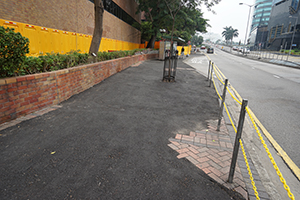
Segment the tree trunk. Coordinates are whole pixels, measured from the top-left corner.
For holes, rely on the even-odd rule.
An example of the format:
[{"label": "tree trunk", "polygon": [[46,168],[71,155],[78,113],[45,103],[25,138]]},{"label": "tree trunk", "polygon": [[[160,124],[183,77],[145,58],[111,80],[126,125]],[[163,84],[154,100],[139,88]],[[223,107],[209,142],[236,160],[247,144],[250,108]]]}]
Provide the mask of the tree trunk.
[{"label": "tree trunk", "polygon": [[95,24],[93,36],[90,47],[89,52],[90,55],[94,54],[97,55],[101,41],[103,30],[103,16],[104,10],[103,1],[101,0],[94,0],[95,21]]},{"label": "tree trunk", "polygon": [[151,36],[151,37],[148,43],[146,48],[154,48],[157,35],[157,32],[155,32],[155,34]]}]

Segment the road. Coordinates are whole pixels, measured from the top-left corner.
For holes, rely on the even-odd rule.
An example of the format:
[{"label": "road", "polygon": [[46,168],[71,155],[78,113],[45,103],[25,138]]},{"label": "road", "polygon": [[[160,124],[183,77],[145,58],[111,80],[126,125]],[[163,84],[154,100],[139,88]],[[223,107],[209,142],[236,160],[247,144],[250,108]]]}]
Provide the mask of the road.
[{"label": "road", "polygon": [[[215,48],[215,54],[208,54],[211,59],[220,69],[229,80],[232,85],[239,93],[242,97],[249,100],[249,106],[262,123],[273,137],[286,152],[297,166],[300,167],[300,156],[299,152],[300,134],[300,125],[299,121],[300,117],[300,70],[296,69],[252,60],[227,53]],[[203,73],[207,73],[207,69],[200,69]]]}]

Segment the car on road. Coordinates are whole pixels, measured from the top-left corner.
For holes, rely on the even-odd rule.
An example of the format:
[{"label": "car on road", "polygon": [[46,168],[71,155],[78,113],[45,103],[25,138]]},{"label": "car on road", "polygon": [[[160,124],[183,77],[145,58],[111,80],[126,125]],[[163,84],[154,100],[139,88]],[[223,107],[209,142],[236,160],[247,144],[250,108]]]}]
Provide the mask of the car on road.
[{"label": "car on road", "polygon": [[244,51],[244,47],[239,47],[239,50],[238,51],[242,53],[245,52],[246,53],[250,53],[250,50],[247,48],[246,47]]},{"label": "car on road", "polygon": [[238,47],[234,46],[233,46],[232,50],[237,51],[238,49]]},{"label": "car on road", "polygon": [[203,45],[202,44],[201,49],[205,49],[207,48]]},{"label": "car on road", "polygon": [[214,53],[214,48],[210,47],[208,48],[207,49],[207,53]]}]

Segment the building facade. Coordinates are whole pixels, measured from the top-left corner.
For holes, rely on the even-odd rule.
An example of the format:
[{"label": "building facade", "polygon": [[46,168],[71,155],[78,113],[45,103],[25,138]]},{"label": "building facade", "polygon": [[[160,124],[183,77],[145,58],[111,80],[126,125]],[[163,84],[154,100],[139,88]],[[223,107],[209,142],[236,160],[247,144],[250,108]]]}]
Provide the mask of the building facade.
[{"label": "building facade", "polygon": [[299,48],[300,42],[300,24],[299,26],[300,21],[299,0],[276,0],[273,5],[269,23],[268,26],[268,49],[272,50],[289,49],[292,45],[292,48]]},{"label": "building facade", "polygon": [[[49,0],[45,1],[35,0],[1,0],[0,13],[0,20],[27,24],[31,27],[37,26],[46,28],[56,30],[58,30],[58,33],[63,32],[71,32],[76,35],[80,34],[84,34],[90,37],[93,35],[94,25],[94,4],[92,0],[77,0],[67,1]],[[136,46],[140,44],[141,36],[141,32],[133,24],[141,24],[141,19],[140,14],[136,14],[138,4],[137,4],[135,0],[103,0],[104,6],[105,8],[103,22],[103,33],[102,37],[107,39],[108,43],[111,39],[111,41],[128,44],[138,44],[130,46]],[[32,40],[34,45],[34,37]]]},{"label": "building facade", "polygon": [[250,34],[249,41],[250,50],[258,50],[265,49],[267,44],[268,30],[268,26],[266,25],[261,25],[259,26],[254,28]]},{"label": "building facade", "polygon": [[271,12],[272,6],[272,0],[256,0],[255,3],[256,6],[254,6],[253,17],[252,19],[251,30],[250,32],[252,32],[256,27],[268,25],[268,23],[270,19]]}]

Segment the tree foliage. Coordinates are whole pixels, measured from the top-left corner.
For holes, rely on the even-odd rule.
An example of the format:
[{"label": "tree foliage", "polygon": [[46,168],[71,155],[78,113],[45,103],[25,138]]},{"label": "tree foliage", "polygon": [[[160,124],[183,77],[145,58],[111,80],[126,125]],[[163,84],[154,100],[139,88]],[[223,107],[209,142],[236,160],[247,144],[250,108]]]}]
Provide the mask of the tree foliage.
[{"label": "tree foliage", "polygon": [[223,28],[224,30],[222,33],[222,37],[224,37],[227,44],[229,40],[230,41],[231,41],[232,44],[233,37],[238,37],[239,34],[237,29],[233,29],[232,26],[227,27],[227,26]]},{"label": "tree foliage", "polygon": [[[174,36],[180,37],[187,41],[191,40],[192,36],[195,35],[196,31],[198,32],[202,32],[202,33],[206,32],[206,28],[209,26],[208,21],[208,20],[203,18],[203,14],[200,9],[196,8],[194,8],[182,7],[180,11],[178,13],[175,22],[174,32]],[[171,27],[167,24],[166,25],[166,29],[170,31],[171,31]]]},{"label": "tree foliage", "polygon": [[138,12],[145,11],[146,20],[151,23],[152,29],[153,30],[151,38],[148,44],[153,46],[147,46],[152,47],[154,46],[154,42],[158,34],[160,29],[166,29],[170,35],[172,34],[173,20],[174,18],[174,36],[183,38],[187,41],[191,39],[191,36],[195,34],[195,31],[206,32],[206,27],[210,25],[208,25],[208,20],[204,19],[199,6],[205,5],[209,10],[213,6],[222,0],[139,0]]},{"label": "tree foliage", "polygon": [[202,44],[203,42],[203,37],[201,36],[194,35],[191,39],[191,43],[192,45],[196,45],[197,46]]}]

